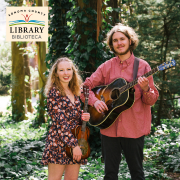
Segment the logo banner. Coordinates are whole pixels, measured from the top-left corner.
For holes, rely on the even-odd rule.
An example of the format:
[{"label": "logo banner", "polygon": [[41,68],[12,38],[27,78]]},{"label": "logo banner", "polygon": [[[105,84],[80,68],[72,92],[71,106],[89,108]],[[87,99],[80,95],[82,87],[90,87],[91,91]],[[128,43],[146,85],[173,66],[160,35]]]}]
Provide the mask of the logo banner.
[{"label": "logo banner", "polygon": [[6,7],[6,41],[48,41],[48,7]]}]

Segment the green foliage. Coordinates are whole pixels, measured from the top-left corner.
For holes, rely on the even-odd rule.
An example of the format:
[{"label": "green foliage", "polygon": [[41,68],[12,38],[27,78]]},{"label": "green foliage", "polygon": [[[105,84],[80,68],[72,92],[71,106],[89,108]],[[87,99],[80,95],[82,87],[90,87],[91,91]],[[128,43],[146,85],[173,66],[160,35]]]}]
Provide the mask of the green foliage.
[{"label": "green foliage", "polygon": [[[101,163],[101,158],[93,159],[89,158],[88,161],[89,162],[86,166],[82,166],[79,173],[79,176],[78,180],[82,180],[87,179],[87,180],[91,179],[96,180],[102,180],[104,176],[104,163]],[[152,161],[145,161],[144,163],[144,167],[145,179],[148,180],[160,179],[163,180],[171,179],[172,178],[168,177],[166,173],[161,169],[156,168],[155,166],[156,165],[150,162]],[[119,170],[118,176],[118,180],[130,180],[131,178],[127,164],[124,157],[123,158],[120,165]]]},{"label": "green foliage", "polygon": [[101,156],[101,137],[100,130],[98,128],[91,126],[88,124],[88,126],[90,129],[90,136],[88,140],[88,141],[90,145],[91,150],[91,154],[90,154],[93,158],[97,158]]},{"label": "green foliage", "polygon": [[[70,19],[72,21],[69,23],[71,32],[70,40],[68,47],[66,48],[68,53],[80,70],[81,74],[84,79],[88,76],[90,76],[92,72],[94,72],[98,66],[113,56],[113,54],[108,51],[104,42],[103,42],[106,34],[108,30],[109,30],[111,25],[110,25],[104,21],[103,22],[103,29],[100,33],[98,41],[96,39],[96,32],[97,14],[96,10],[91,7],[92,8],[89,8],[90,2],[84,1],[83,2],[85,3],[83,8],[78,7],[75,1],[74,5],[71,9],[67,14],[66,17]],[[105,15],[106,11],[102,14]]]},{"label": "green foliage", "polygon": [[[128,25],[136,29],[137,34],[138,32],[140,42],[135,52],[134,51],[135,55],[144,59],[150,64],[153,69],[156,66],[175,58],[178,67],[178,65],[180,60],[179,55],[179,44],[180,32],[179,34],[180,25],[179,23],[180,19],[179,2],[175,0],[164,0],[160,1],[148,0],[143,1],[137,0],[139,1],[131,1],[131,8],[134,12],[129,15],[128,12],[125,16]],[[160,119],[164,118],[168,118],[179,117],[179,112],[175,110],[177,109],[175,97],[180,92],[179,77],[178,78],[180,71],[177,67],[176,70],[172,69],[155,74],[154,77],[155,84],[157,84],[159,88],[160,97],[154,107],[154,112],[153,116],[155,125],[160,125]]]},{"label": "green foliage", "polygon": [[2,169],[0,178],[1,177],[3,179],[7,179],[10,177],[15,179],[19,178],[23,179],[23,177],[28,177],[28,175],[33,173],[34,170],[39,170],[38,166],[40,161],[40,159],[42,156],[41,152],[39,152],[39,150],[44,148],[44,143],[40,141],[36,140],[24,140],[20,139],[20,140],[13,142],[15,143],[5,145],[1,151],[0,150],[1,156],[1,169]]},{"label": "green foliage", "polygon": [[[16,179],[20,180],[27,179],[31,180],[35,179],[40,180],[47,180],[47,167],[41,166],[40,163],[45,145],[45,140],[50,123],[43,124],[39,127],[34,128],[34,121],[35,115],[29,114],[28,119],[17,123],[11,120],[11,115],[7,113],[5,116],[0,117],[0,163],[0,179]],[[154,135],[145,136],[144,162],[144,169],[146,180],[163,179],[161,180],[170,179],[167,175],[168,172],[180,173],[180,161],[179,163],[180,155],[180,119],[174,119],[172,120],[163,120],[162,125],[156,128]],[[88,159],[88,164],[81,167],[78,180],[85,180],[83,179],[92,180],[90,179],[102,180],[104,175],[104,163],[101,162],[101,153],[93,152]],[[119,180],[130,179],[130,176],[127,164],[123,155],[119,170]],[[95,129],[96,133],[92,132],[92,140],[94,144],[99,137],[95,139],[95,134],[98,132],[97,128]]]},{"label": "green foliage", "polygon": [[49,7],[51,7],[49,11],[49,19],[50,25],[48,31],[48,32],[50,35],[49,40],[48,38],[49,46],[49,51],[46,57],[46,59],[47,67],[50,68],[57,58],[58,58],[62,56],[67,56],[67,52],[66,54],[65,49],[66,48],[70,40],[69,35],[70,35],[70,31],[68,25],[67,27],[67,22],[66,15],[67,11],[69,11],[72,6],[72,3],[68,0],[50,0],[49,3]]},{"label": "green foliage", "polygon": [[[16,123],[7,117],[2,117],[0,120],[0,125],[3,127],[0,131],[0,139],[1,143],[0,156],[0,179],[31,179],[31,177],[38,177],[39,179],[43,178],[47,176],[46,171],[47,168],[45,168],[40,165],[40,161],[42,156],[42,152],[44,148],[45,144],[45,139],[47,131],[47,124],[43,124],[39,129],[32,128],[32,120],[25,120],[21,122]],[[35,118],[32,116],[28,118]]]},{"label": "green foliage", "polygon": [[171,120],[163,120],[162,124],[156,128],[156,130],[153,136],[148,136],[146,139],[146,158],[150,157],[155,164],[160,167],[161,169],[163,165],[163,170],[173,172],[180,172],[180,124],[180,120],[178,119],[175,119]]},{"label": "green foliage", "polygon": [[11,43],[9,42],[3,41],[2,43],[1,41],[0,48],[0,94],[7,94],[9,89],[10,89],[11,79],[11,65],[12,67],[11,58]]},{"label": "green foliage", "polygon": [[[24,0],[5,0],[5,3],[6,1],[9,5],[10,6],[18,6],[27,5],[36,6],[36,0],[29,0],[27,4],[24,2],[22,1]],[[24,3],[25,3],[25,4],[24,5]]]}]

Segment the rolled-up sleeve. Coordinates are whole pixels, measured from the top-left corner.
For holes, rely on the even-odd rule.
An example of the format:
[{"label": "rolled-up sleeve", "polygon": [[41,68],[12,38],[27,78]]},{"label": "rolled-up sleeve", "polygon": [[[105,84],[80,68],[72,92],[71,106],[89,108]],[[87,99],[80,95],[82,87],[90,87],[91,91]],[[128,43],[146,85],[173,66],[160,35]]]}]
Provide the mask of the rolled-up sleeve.
[{"label": "rolled-up sleeve", "polygon": [[[150,106],[154,105],[157,100],[159,96],[158,90],[156,89],[154,85],[153,77],[152,74],[149,78],[148,76],[149,84],[149,88],[148,92],[143,91],[142,99],[143,103],[144,103],[148,105],[152,105]],[[149,72],[151,69],[149,65],[147,67],[146,65],[145,71],[146,71],[145,73]]]}]

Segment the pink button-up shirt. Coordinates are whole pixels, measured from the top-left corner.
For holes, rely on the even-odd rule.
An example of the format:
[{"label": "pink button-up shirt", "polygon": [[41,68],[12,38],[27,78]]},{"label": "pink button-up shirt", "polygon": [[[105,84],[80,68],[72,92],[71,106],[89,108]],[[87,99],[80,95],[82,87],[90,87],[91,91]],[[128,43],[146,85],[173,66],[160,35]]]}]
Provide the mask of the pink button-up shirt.
[{"label": "pink button-up shirt", "polygon": [[[101,134],[112,137],[118,137],[137,138],[150,133],[151,125],[151,110],[150,106],[151,106],[157,101],[159,94],[157,90],[154,85],[153,78],[152,76],[148,77],[150,90],[147,92],[143,91],[138,84],[134,86],[135,90],[135,101],[132,107],[122,112],[111,126],[105,129],[100,130]],[[97,86],[102,85],[108,85],[113,81],[118,78],[122,78],[129,82],[133,81],[133,75],[134,57],[133,52],[129,59],[122,61],[117,57],[111,59],[100,65],[96,71],[88,78],[87,77],[83,84],[89,86],[90,89],[89,100],[88,104],[92,106],[98,100],[95,96],[91,89]],[[144,60],[140,60],[138,70],[137,77],[139,77],[150,71],[151,69],[148,63]],[[82,101],[84,101],[83,93],[81,96]]]}]

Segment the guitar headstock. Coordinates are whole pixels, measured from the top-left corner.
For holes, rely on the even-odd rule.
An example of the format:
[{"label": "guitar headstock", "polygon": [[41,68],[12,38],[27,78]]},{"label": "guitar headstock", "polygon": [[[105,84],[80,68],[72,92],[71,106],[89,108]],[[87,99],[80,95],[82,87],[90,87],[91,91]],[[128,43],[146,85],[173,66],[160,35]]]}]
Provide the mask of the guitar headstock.
[{"label": "guitar headstock", "polygon": [[159,66],[158,67],[159,70],[161,71],[167,69],[168,69],[175,66],[176,65],[176,61],[173,59],[169,61],[164,63]]},{"label": "guitar headstock", "polygon": [[88,98],[89,96],[89,87],[85,85],[83,85],[83,91],[85,98]]}]

